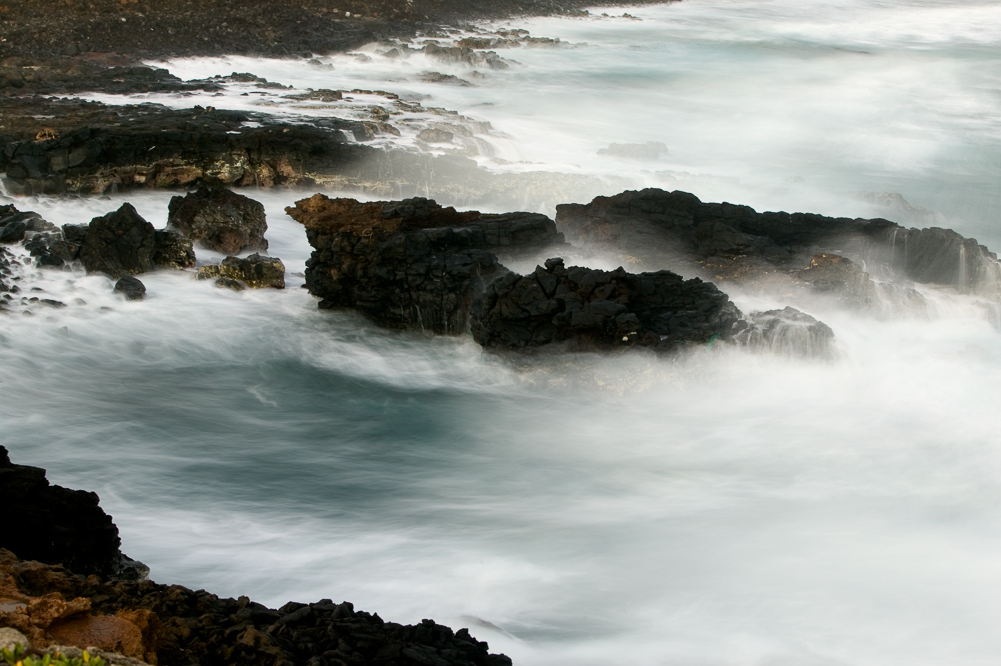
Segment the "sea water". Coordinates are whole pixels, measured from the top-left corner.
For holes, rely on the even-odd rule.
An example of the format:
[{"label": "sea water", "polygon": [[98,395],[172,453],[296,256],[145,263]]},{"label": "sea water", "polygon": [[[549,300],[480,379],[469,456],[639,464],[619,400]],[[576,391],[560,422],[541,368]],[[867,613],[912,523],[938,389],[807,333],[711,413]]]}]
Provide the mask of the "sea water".
[{"label": "sea water", "polygon": [[[837,361],[811,362],[713,345],[666,358],[639,352],[513,360],[485,354],[468,338],[437,338],[383,331],[350,312],[321,312],[300,284],[309,248],[302,229],[282,211],[305,193],[249,190],[267,208],[271,251],[288,266],[287,290],[230,292],[174,271],[143,276],[149,297],[135,304],[114,298],[108,278],[48,270],[35,283],[69,306],[6,318],[0,331],[0,409],[4,440],[16,462],[45,466],[53,483],[96,491],[122,531],[124,552],[151,565],[153,579],[274,604],[330,597],[408,624],[426,617],[470,631],[521,665],[987,665],[1001,657],[1001,457],[997,415],[1001,339],[981,304],[948,288],[919,287],[930,304],[929,317],[892,320],[863,317],[819,301],[808,310],[836,331]],[[827,3],[689,0],[662,6],[592,10],[590,19],[534,19],[480,28],[524,28],[561,46],[497,51],[514,65],[473,78],[469,67],[378,56],[376,45],[320,62],[231,59],[178,60],[164,65],[186,79],[245,70],[296,87],[390,90],[491,123],[481,164],[490,170],[540,170],[596,176],[609,188],[658,186],[770,209],[929,220],[998,247],[1001,8],[991,3],[851,1]],[[16,200],[55,223],[84,222],[129,201],[157,227],[164,225],[169,192],[96,198]],[[610,143],[664,142],[669,153],[645,161],[597,154]],[[431,69],[476,82],[475,88],[420,83],[418,73]],[[267,108],[307,122],[317,113],[276,96]],[[782,300],[734,292],[743,311],[784,306]],[[235,89],[208,102],[252,106]],[[150,99],[182,106],[206,102],[196,95]],[[551,212],[556,196],[528,206]]]}]

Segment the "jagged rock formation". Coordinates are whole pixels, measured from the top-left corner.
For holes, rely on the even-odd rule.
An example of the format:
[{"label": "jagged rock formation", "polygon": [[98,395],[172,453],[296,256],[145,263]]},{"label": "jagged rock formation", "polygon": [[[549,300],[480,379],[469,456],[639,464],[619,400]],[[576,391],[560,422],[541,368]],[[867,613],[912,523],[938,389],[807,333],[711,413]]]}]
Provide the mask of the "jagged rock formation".
[{"label": "jagged rock formation", "polygon": [[244,286],[255,289],[264,288],[285,289],[285,266],[278,257],[267,257],[255,254],[245,258],[228,257],[222,261],[220,265],[210,265],[201,267],[196,274],[198,280],[217,278],[216,285],[241,290]]},{"label": "jagged rock formation", "polygon": [[357,309],[383,326],[457,335],[468,330],[471,301],[483,288],[484,283],[502,270],[494,253],[535,250],[564,242],[551,219],[531,212],[487,215],[474,211],[458,212],[453,208],[444,208],[430,200],[418,198],[403,201],[362,203],[352,199],[331,199],[319,194],[286,209],[288,214],[306,227],[307,237],[314,250],[307,264],[306,284],[312,294],[321,298],[320,308],[347,307]]},{"label": "jagged rock formation", "polygon": [[182,197],[173,197],[169,203],[168,226],[176,229],[189,239],[197,241],[206,248],[229,255],[234,255],[246,250],[266,251],[269,245],[264,237],[267,227],[264,205],[250,198],[221,187],[203,187]]},{"label": "jagged rock formation", "polygon": [[94,218],[89,225],[80,246],[78,257],[88,272],[102,272],[115,278],[149,272],[160,267],[190,267],[194,265],[195,257],[189,241],[184,241],[176,232],[155,230],[151,224],[141,217],[131,204],[125,203],[118,210],[103,216]]},{"label": "jagged rock formation", "polygon": [[0,547],[16,552],[20,557],[50,564],[61,564],[79,575],[96,574],[107,577],[122,576],[134,578],[145,571],[144,565],[133,561],[120,551],[121,542],[118,531],[111,518],[99,506],[99,497],[93,492],[73,490],[50,484],[46,478],[44,469],[11,463],[7,449],[0,445],[0,504],[3,508],[3,527],[0,531]]},{"label": "jagged rock formation", "polygon": [[706,343],[715,338],[729,339],[744,325],[739,310],[713,285],[696,278],[688,280],[668,271],[631,274],[620,268],[614,271],[595,270],[576,266],[567,268],[559,258],[548,260],[533,273],[525,276],[509,273],[490,283],[473,307],[472,328],[474,339],[486,348],[517,349],[523,350],[560,343],[573,350],[599,350],[636,346],[650,347],[659,351],[669,351],[687,343]]},{"label": "jagged rock formation", "polygon": [[566,204],[558,206],[557,225],[571,242],[614,249],[646,265],[653,264],[723,282],[752,282],[787,277],[788,272],[805,268],[815,254],[836,254],[866,265],[870,273],[877,267],[885,271],[885,277],[954,287],[962,292],[997,297],[1001,294],[1001,268],[995,254],[973,240],[947,229],[906,229],[888,220],[835,218],[803,213],[768,212],[758,213],[749,207],[722,203],[704,203],[690,193],[650,189],[629,191],[610,197],[598,197],[588,204]]}]

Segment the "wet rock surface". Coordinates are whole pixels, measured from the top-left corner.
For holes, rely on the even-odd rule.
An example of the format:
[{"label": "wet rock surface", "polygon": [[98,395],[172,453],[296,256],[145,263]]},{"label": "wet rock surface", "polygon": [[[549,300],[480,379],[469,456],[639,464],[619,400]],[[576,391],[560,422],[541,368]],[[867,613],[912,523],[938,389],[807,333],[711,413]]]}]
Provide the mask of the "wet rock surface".
[{"label": "wet rock surface", "polygon": [[254,254],[245,258],[227,257],[218,265],[210,265],[201,267],[195,276],[201,280],[216,278],[216,286],[229,288],[238,291],[246,287],[255,289],[266,288],[285,289],[285,266],[279,258],[263,256],[259,254]]},{"label": "wet rock surface", "polygon": [[[629,191],[610,197],[598,197],[588,204],[565,204],[558,207],[557,224],[571,242],[615,249],[640,261],[700,275],[718,281],[748,283],[778,278],[788,283],[788,273],[808,267],[814,255],[827,254],[838,255],[883,271],[882,280],[906,280],[954,287],[962,292],[996,296],[1001,292],[1001,272],[996,255],[974,241],[945,228],[907,229],[887,220],[836,218],[804,213],[757,212],[749,207],[723,203],[704,203],[690,193],[649,189],[640,191]],[[866,300],[864,293],[851,297]]]},{"label": "wet rock surface", "polygon": [[98,496],[92,492],[73,490],[49,483],[44,469],[11,463],[6,447],[0,446],[0,504],[3,508],[3,527],[0,531],[0,547],[13,551],[20,557],[50,564],[61,564],[75,573],[86,575],[93,574],[109,577],[125,575],[134,577],[144,569],[143,565],[134,562],[120,552],[121,540],[111,517],[100,508]]},{"label": "wet rock surface", "polygon": [[709,342],[715,338],[730,339],[741,327],[741,314],[728,298],[713,285],[696,278],[688,280],[668,271],[631,274],[620,268],[614,271],[604,271],[575,266],[566,268],[562,259],[551,259],[533,273],[525,276],[509,273],[490,283],[473,307],[472,328],[474,339],[486,348],[527,349],[559,344],[568,349],[585,351],[640,346],[668,352],[686,344]]},{"label": "wet rock surface", "polygon": [[781,356],[832,360],[835,354],[833,349],[834,333],[830,327],[811,316],[791,307],[786,307],[780,310],[774,310],[750,313],[747,317],[747,324],[733,337],[736,343],[754,350],[771,352]]},{"label": "wet rock surface", "polygon": [[126,276],[119,279],[116,283],[113,290],[114,292],[122,295],[126,300],[133,301],[143,300],[145,298],[146,288],[144,284],[136,278],[130,276]]},{"label": "wet rock surface", "polygon": [[178,196],[171,199],[169,206],[168,225],[178,230],[185,236],[212,250],[233,255],[245,250],[267,250],[268,244],[264,237],[267,227],[264,205],[250,198],[221,187],[203,187],[182,197]]},{"label": "wet rock surface", "polygon": [[551,219],[534,213],[482,214],[476,211],[460,212],[420,198],[391,202],[360,203],[352,199],[331,199],[319,193],[285,210],[289,215],[305,226],[308,240],[314,249],[306,268],[306,285],[312,294],[321,298],[320,308],[355,308],[384,326],[455,335],[468,331],[471,301],[501,269],[495,252],[530,251],[564,243]]}]

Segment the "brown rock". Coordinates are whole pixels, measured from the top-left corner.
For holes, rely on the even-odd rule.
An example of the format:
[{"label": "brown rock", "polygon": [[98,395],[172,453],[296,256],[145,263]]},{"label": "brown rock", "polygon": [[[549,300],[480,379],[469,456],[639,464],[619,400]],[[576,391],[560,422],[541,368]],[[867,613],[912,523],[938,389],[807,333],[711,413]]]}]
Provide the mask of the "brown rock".
[{"label": "brown rock", "polygon": [[92,616],[88,615],[54,623],[48,630],[53,639],[62,644],[85,648],[93,646],[103,650],[120,653],[140,660],[148,652],[144,649],[142,632],[136,625],[120,617],[110,616]]}]

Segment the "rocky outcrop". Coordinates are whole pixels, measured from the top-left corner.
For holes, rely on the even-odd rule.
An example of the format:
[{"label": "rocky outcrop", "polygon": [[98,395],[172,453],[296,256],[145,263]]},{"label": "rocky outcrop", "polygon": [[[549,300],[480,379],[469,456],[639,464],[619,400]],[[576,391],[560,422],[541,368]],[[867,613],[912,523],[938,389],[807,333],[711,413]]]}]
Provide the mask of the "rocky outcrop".
[{"label": "rocky outcrop", "polygon": [[486,282],[502,271],[495,253],[529,252],[564,243],[552,220],[542,215],[529,213],[490,215],[474,211],[458,212],[453,208],[443,208],[431,200],[418,198],[401,201],[361,203],[352,199],[331,199],[319,194],[286,209],[288,214],[306,227],[307,237],[314,250],[307,264],[306,285],[312,294],[321,298],[320,308],[355,308],[383,326],[455,335],[468,331],[470,308],[474,297],[481,292]]},{"label": "rocky outcrop", "polygon": [[169,204],[168,225],[176,229],[188,238],[211,250],[231,255],[250,250],[266,251],[269,245],[264,237],[267,227],[264,205],[250,198],[221,187],[203,187],[182,197],[173,197]]},{"label": "rocky outcrop", "polygon": [[711,284],[696,278],[688,280],[668,271],[631,274],[620,268],[614,271],[603,271],[574,266],[566,268],[562,259],[549,259],[533,273],[525,276],[509,273],[490,283],[473,307],[472,328],[474,339],[486,348],[526,350],[556,344],[575,350],[601,350],[637,346],[669,351],[689,343],[706,343],[715,338],[729,339],[741,328],[740,313],[727,296]]},{"label": "rocky outcrop", "polygon": [[0,445],[0,501],[4,514],[3,527],[0,531],[0,547],[16,552],[20,557],[50,564],[61,564],[76,573],[134,578],[146,571],[144,566],[127,558],[120,550],[121,542],[118,531],[111,518],[100,508],[98,496],[92,492],[73,490],[49,484],[43,469],[11,463],[7,449]]},{"label": "rocky outcrop", "polygon": [[948,229],[906,229],[888,220],[835,218],[803,213],[768,212],[758,213],[749,207],[722,203],[704,203],[690,193],[650,189],[629,191],[610,197],[598,197],[588,204],[566,204],[557,207],[556,223],[571,242],[613,249],[645,265],[657,265],[719,281],[750,282],[787,277],[789,272],[805,269],[815,254],[835,254],[866,265],[869,273],[879,268],[888,280],[906,280],[954,287],[962,292],[996,297],[1001,295],[1001,268],[995,254],[975,241]]},{"label": "rocky outcrop", "polygon": [[250,666],[291,666],[299,664],[398,666],[510,666],[511,660],[503,655],[489,654],[487,643],[475,640],[465,628],[456,632],[429,619],[411,627],[385,621],[377,615],[355,610],[351,602],[335,603],[328,599],[309,604],[290,602],[276,611],[243,597],[235,600],[220,598],[207,592],[143,581],[135,583],[106,581],[71,574],[63,568],[18,559],[9,552],[0,550],[0,599],[14,597],[16,610],[0,614],[0,626],[14,626],[46,646],[69,640],[81,647],[89,645],[87,634],[101,628],[118,640],[115,651],[141,655],[146,662],[163,666],[242,664]]},{"label": "rocky outcrop", "polygon": [[833,347],[834,333],[827,325],[811,316],[793,308],[787,307],[783,309],[749,313],[747,323],[733,336],[736,343],[754,350],[770,352],[782,356],[832,360],[835,356]]},{"label": "rocky outcrop", "polygon": [[131,204],[125,203],[116,211],[93,219],[87,229],[80,246],[78,257],[87,271],[105,273],[115,278],[149,272],[161,267],[177,268],[193,266],[195,257],[190,244],[174,234],[159,232],[137,212]]},{"label": "rocky outcrop", "polygon": [[218,265],[210,265],[201,267],[196,274],[197,279],[202,280],[216,278],[216,285],[239,290],[245,286],[253,289],[268,288],[285,289],[285,266],[278,257],[268,257],[256,254],[245,258],[227,257]]},{"label": "rocky outcrop", "polygon": [[855,309],[868,310],[879,308],[882,303],[875,282],[857,264],[846,258],[838,255],[821,253],[813,256],[809,264],[805,269],[793,273],[794,277],[802,281],[815,293],[832,295],[843,304]]}]

